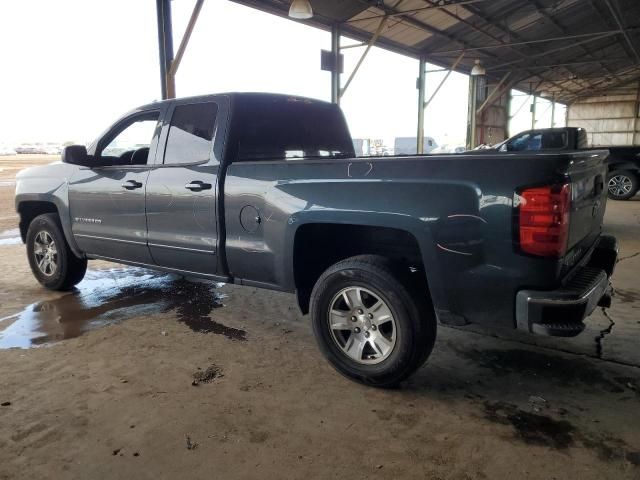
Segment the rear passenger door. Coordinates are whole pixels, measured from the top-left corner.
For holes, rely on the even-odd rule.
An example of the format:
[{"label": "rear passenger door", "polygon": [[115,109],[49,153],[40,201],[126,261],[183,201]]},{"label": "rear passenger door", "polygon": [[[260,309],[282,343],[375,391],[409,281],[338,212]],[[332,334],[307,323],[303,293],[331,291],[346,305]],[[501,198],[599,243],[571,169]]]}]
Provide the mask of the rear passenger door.
[{"label": "rear passenger door", "polygon": [[[220,165],[221,144],[218,150],[213,148],[216,131],[220,129],[217,119],[221,113],[220,103],[212,100],[190,103],[186,100],[176,102],[171,109],[169,124],[164,126],[160,143],[165,148],[158,157],[158,163],[149,175],[146,192],[146,208],[149,249],[154,262],[160,266],[187,272],[206,274],[215,274],[217,270],[217,248],[218,234],[216,205],[218,177]],[[223,127],[219,136],[224,137]]]}]

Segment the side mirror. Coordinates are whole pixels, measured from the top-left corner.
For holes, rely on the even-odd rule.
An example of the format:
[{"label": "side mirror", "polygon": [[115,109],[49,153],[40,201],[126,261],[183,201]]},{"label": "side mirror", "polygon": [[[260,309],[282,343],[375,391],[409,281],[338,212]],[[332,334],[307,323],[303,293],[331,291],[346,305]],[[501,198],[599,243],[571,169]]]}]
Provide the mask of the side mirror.
[{"label": "side mirror", "polygon": [[92,162],[93,158],[88,155],[86,147],[83,145],[71,145],[64,148],[62,154],[61,158],[63,163],[66,163],[83,166],[92,166]]}]

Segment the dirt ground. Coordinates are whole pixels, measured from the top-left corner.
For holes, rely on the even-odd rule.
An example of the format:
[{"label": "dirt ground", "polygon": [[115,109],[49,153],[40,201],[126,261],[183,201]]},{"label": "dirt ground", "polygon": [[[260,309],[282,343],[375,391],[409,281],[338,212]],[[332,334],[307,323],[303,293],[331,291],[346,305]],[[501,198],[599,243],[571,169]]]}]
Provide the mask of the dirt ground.
[{"label": "dirt ground", "polygon": [[[94,261],[86,278],[74,292],[63,295],[42,289],[31,276],[22,244],[0,244],[3,273],[0,284],[0,479],[27,478],[136,478],[242,478],[575,479],[640,479],[640,357],[638,353],[640,294],[637,277],[640,266],[640,200],[608,203],[605,227],[620,237],[622,258],[613,277],[618,294],[606,317],[599,311],[589,318],[587,331],[575,339],[526,338],[510,332],[488,334],[476,328],[464,330],[440,327],[435,351],[426,366],[396,390],[376,390],[355,384],[335,373],[317,352],[307,317],[301,317],[290,295],[228,285],[188,282],[176,276]],[[15,229],[11,184],[0,187],[0,231]],[[1,175],[9,160],[0,158]]]}]

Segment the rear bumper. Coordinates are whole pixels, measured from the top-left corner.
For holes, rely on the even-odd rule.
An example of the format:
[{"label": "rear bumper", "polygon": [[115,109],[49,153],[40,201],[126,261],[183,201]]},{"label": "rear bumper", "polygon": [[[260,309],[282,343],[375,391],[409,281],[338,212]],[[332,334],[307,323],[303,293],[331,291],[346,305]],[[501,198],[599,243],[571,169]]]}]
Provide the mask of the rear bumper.
[{"label": "rear bumper", "polygon": [[585,327],[583,320],[593,312],[597,306],[609,307],[611,295],[610,278],[613,272],[617,259],[618,251],[616,239],[610,236],[601,236],[598,241],[586,264],[578,268],[571,278],[564,286],[552,291],[522,290],[516,294],[516,319],[517,329],[525,332],[544,335],[571,337],[577,335],[583,331]]}]

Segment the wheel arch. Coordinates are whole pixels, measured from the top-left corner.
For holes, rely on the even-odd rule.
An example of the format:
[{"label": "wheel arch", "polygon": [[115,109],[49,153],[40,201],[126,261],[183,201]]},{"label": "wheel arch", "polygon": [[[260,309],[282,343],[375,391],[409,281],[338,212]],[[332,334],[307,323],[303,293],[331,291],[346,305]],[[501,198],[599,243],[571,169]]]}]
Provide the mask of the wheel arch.
[{"label": "wheel arch", "polygon": [[610,175],[616,172],[628,170],[633,172],[637,175],[640,174],[640,165],[633,162],[625,161],[621,161],[617,162],[609,163],[608,170],[608,174]]},{"label": "wheel arch", "polygon": [[416,226],[400,225],[395,222],[373,222],[355,218],[336,222],[334,218],[321,220],[316,218],[305,222],[299,222],[289,232],[291,250],[289,270],[291,282],[295,287],[298,305],[303,314],[308,313],[311,290],[322,273],[330,266],[349,257],[366,254],[379,255],[392,259],[416,275],[415,280],[422,282],[422,290],[429,298],[429,302],[435,306],[441,306],[444,300],[437,274],[438,267],[433,249],[429,248],[430,233],[423,225],[419,225],[419,235]]},{"label": "wheel arch", "polygon": [[53,213],[57,214],[61,224],[63,233],[71,251],[79,258],[85,257],[83,253],[78,247],[74,239],[71,228],[71,221],[68,211],[68,206],[63,204],[62,200],[54,195],[42,194],[21,194],[16,196],[16,210],[20,217],[19,224],[20,233],[23,243],[26,242],[27,231],[30,224],[37,216],[48,213]]}]

